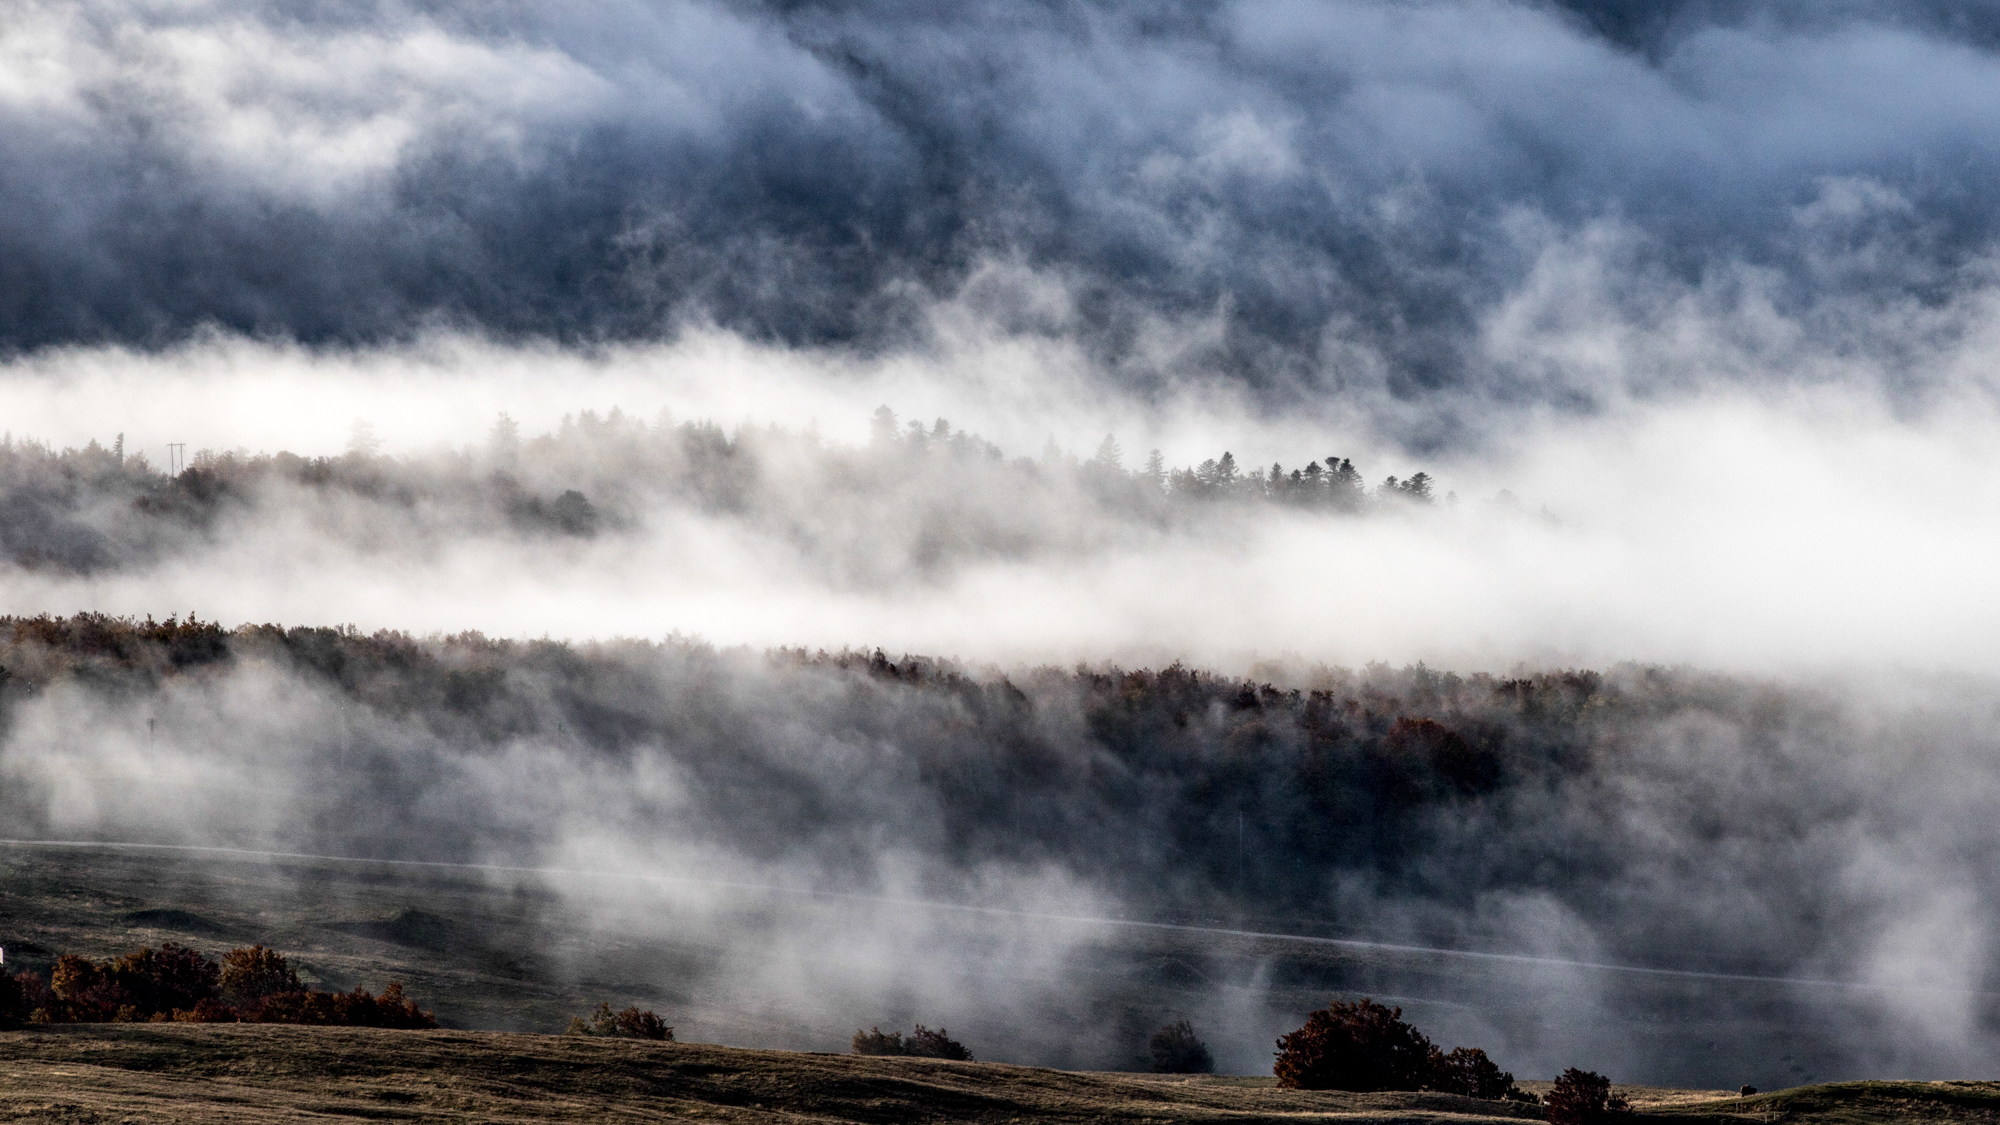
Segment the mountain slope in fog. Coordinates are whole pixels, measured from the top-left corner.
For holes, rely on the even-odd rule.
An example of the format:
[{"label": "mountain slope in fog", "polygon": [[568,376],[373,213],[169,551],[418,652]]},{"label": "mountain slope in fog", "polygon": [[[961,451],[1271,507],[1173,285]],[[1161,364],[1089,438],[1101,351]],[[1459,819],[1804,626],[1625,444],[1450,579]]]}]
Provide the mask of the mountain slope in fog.
[{"label": "mountain slope in fog", "polygon": [[1443,499],[1426,472],[1367,485],[1352,460],[1331,454],[1302,466],[1245,467],[1228,451],[1195,467],[1170,468],[1156,450],[1133,468],[1109,434],[1087,461],[1049,445],[1039,459],[1016,457],[942,419],[900,427],[886,406],[875,414],[873,440],[865,449],[824,442],[816,433],[742,426],[732,436],[711,422],[640,421],[617,410],[567,417],[557,432],[525,440],[504,415],[485,447],[397,458],[377,454],[364,430],[346,455],[331,457],[203,451],[178,475],[162,473],[118,443],[59,450],[31,441],[0,440],[0,546],[17,566],[80,575],[199,557],[218,543],[248,541],[279,550],[334,545],[368,555],[425,555],[470,538],[510,551],[526,543],[670,536],[677,520],[701,518],[797,554],[835,585],[882,586],[908,577],[939,578],[970,564],[1072,558],[1174,538],[1222,537],[1261,508],[1340,515],[1419,508]]},{"label": "mountain slope in fog", "polygon": [[1542,950],[1679,967],[1824,974],[1917,973],[1934,985],[1980,986],[1984,957],[1905,965],[1884,938],[1923,942],[1947,918],[1895,919],[1905,893],[1960,885],[1957,919],[1975,925],[1994,909],[1956,857],[1979,854],[1983,820],[1952,815],[1995,783],[1980,729],[1957,727],[1945,712],[1660,669],[1460,677],[1424,669],[1269,670],[1274,682],[1242,681],[1188,669],[978,669],[886,654],[718,651],[698,643],[514,641],[169,621],[164,624],[89,617],[4,621],[9,834],[274,844],[291,851],[533,863],[588,852],[627,861],[801,878],[814,885],[963,897],[1002,874],[1060,877],[1126,909],[1164,916],[1260,916],[1322,927],[1373,927],[1479,944],[1534,940]]}]

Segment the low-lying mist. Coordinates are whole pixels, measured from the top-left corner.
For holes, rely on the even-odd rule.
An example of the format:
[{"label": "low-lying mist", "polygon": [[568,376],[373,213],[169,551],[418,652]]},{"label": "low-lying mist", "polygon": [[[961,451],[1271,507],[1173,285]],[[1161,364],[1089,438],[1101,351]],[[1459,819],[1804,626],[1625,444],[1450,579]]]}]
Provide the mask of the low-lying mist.
[{"label": "low-lying mist", "polygon": [[[1982,872],[1996,840],[1985,809],[1999,783],[1990,728],[2000,686],[1909,677],[1800,686],[1643,666],[1494,676],[1407,669],[1268,666],[1248,681],[1189,669],[974,667],[886,653],[722,650],[698,642],[524,642],[311,628],[15,618],[4,623],[4,833],[14,839],[91,839],[547,869],[569,930],[698,938],[721,951],[678,983],[705,995],[836,1024],[887,1009],[951,1027],[995,1059],[1111,1065],[1117,1035],[1068,1011],[1118,984],[1098,964],[1103,924],[1126,920],[1524,955],[1375,977],[1526,1075],[1589,1062],[1630,1076],[1723,1082],[1807,1030],[1815,1074],[1950,1073],[1988,1057],[1994,897]],[[1188,1009],[1231,1032],[1225,1065],[1258,1070],[1265,1033],[1283,1029],[1298,990],[1343,987],[1270,953],[1222,958],[1186,993]],[[1692,972],[1662,983],[1589,965]],[[1703,1050],[1721,1038],[1732,1053],[1726,1075]],[[779,1020],[766,1041],[809,1046]]]},{"label": "low-lying mist", "polygon": [[[1000,661],[1192,661],[1242,671],[1253,659],[1288,656],[1356,665],[1376,660],[1472,667],[1644,660],[1768,672],[1908,666],[1994,672],[1982,560],[1992,556],[1999,416],[1977,391],[1903,406],[1847,384],[1758,394],[1718,392],[1520,424],[1481,447],[1414,455],[1333,417],[1267,417],[1218,401],[1157,405],[1067,395],[1060,380],[1020,382],[995,415],[1000,432],[1020,437],[1037,387],[1066,431],[1013,445],[983,437],[982,393],[877,372],[850,385],[800,356],[707,353],[725,390],[700,391],[700,355],[675,348],[657,387],[639,359],[550,358],[595,373],[578,387],[607,397],[557,414],[544,387],[510,427],[498,423],[509,394],[532,380],[477,365],[530,364],[532,352],[474,351],[424,367],[408,356],[328,358],[237,344],[214,352],[118,361],[99,379],[81,360],[4,384],[17,424],[48,424],[73,454],[18,429],[4,459],[5,608],[15,612],[197,613],[224,621],[331,620],[375,628],[569,637],[697,635],[725,644],[884,647]],[[242,399],[246,417],[319,444],[249,445],[259,427],[227,414],[160,424],[184,403]],[[897,391],[939,408],[876,427],[869,393]],[[77,430],[82,400],[130,405],[92,410],[92,434]],[[194,471],[171,481],[159,470],[185,455]],[[661,402],[682,389],[707,415]],[[1431,502],[1404,491],[1423,473]]]}]

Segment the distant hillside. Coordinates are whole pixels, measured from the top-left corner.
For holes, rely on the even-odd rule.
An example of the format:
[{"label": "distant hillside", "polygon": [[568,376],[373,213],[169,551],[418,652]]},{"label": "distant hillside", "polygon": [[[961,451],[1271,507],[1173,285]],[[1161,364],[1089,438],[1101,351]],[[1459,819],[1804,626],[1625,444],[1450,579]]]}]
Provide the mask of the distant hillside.
[{"label": "distant hillside", "polygon": [[759,539],[770,552],[802,551],[838,583],[880,587],[1003,559],[1080,556],[1176,534],[1237,536],[1244,518],[1412,513],[1444,498],[1430,473],[1385,477],[1371,489],[1350,458],[1331,453],[1302,465],[1239,463],[1229,450],[1192,466],[1170,467],[1156,449],[1132,470],[1109,434],[1088,461],[1050,445],[1038,457],[1014,456],[942,419],[899,423],[887,406],[876,413],[869,447],[825,442],[815,433],[742,425],[730,434],[712,422],[581,412],[552,433],[526,439],[504,414],[484,449],[436,450],[401,458],[377,454],[365,429],[347,453],[332,457],[201,450],[186,468],[164,473],[122,442],[65,449],[0,434],[0,565],[75,575],[146,569],[177,558],[200,559],[227,542],[260,542],[285,553],[341,546],[378,559],[473,540],[494,551],[523,550],[529,543],[684,535],[684,520],[696,513]]}]

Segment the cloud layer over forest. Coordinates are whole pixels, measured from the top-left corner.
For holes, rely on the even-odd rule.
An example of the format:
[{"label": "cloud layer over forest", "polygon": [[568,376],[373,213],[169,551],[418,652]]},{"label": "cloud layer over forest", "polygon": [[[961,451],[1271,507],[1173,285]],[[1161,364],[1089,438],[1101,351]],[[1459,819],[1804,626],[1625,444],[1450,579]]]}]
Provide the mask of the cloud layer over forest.
[{"label": "cloud layer over forest", "polygon": [[[584,411],[552,428],[402,454],[197,450],[191,473],[170,480],[144,452],[99,445],[64,452],[21,439],[0,447],[0,505],[9,607],[17,612],[196,613],[230,623],[318,618],[383,629],[583,637],[697,635],[724,644],[875,647],[992,661],[1191,660],[1231,671],[1273,656],[1345,664],[1422,661],[1467,670],[1644,660],[1768,674],[1841,672],[1886,666],[1995,674],[1984,560],[1994,554],[1994,416],[1970,404],[1954,416],[1898,421],[1869,400],[1819,394],[1782,403],[1719,399],[1539,430],[1508,458],[1428,461],[1279,428],[1236,427],[1235,483],[1203,484],[1202,468],[1234,452],[1219,441],[1163,463],[1167,477],[1147,476],[1144,448],[1125,447],[1112,465],[1085,448],[1006,449],[940,420],[900,419],[886,440],[839,441],[802,429]],[[1388,478],[1433,477],[1430,503],[1406,502]],[[404,386],[418,400],[451,387]],[[1332,485],[1336,458],[1354,478]]]},{"label": "cloud layer over forest", "polygon": [[[641,969],[662,989],[788,1012],[760,1034],[798,1046],[802,1013],[826,1009],[835,1030],[902,1006],[946,1017],[989,1060],[1097,1066],[1122,1062],[1136,1033],[1117,1027],[1135,969],[1092,952],[1118,918],[1380,940],[1515,955],[1500,961],[1422,958],[1400,981],[1428,1026],[1478,1040],[1523,1075],[1583,1064],[1651,1082],[1964,1073],[1992,1056],[1992,934],[2000,903],[1983,872],[1994,843],[1993,687],[1907,677],[1795,686],[1641,667],[1505,678],[1423,670],[1301,668],[1263,685],[1190,670],[979,669],[884,654],[730,653],[699,644],[506,642],[470,635],[429,641],[328,629],[0,619],[1,820],[11,834],[511,866],[492,878],[548,888],[563,906],[544,911],[526,955],[583,934],[675,936],[711,950],[686,965]],[[1271,1038],[1325,998],[1283,948],[1211,958],[1194,946],[1173,1001],[1191,1007],[1232,1070],[1262,1069]],[[1689,980],[1587,971],[1579,962],[1696,973]],[[826,911],[794,909],[811,895],[837,896]]]}]

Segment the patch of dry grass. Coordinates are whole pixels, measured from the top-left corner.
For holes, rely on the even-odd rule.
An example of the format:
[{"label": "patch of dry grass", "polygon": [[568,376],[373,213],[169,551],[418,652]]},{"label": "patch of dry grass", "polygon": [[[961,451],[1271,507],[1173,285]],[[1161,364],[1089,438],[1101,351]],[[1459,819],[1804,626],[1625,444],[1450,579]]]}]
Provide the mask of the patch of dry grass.
[{"label": "patch of dry grass", "polygon": [[[1070,1072],[998,1064],[802,1053],[527,1034],[228,1025],[81,1025],[0,1032],[0,1121],[261,1123],[336,1118],[444,1122],[856,1122],[871,1125],[927,1125],[947,1121],[1007,1125],[1106,1122],[1146,1125],[1338,1122],[1342,1125],[1477,1125],[1540,1119],[1539,1109],[1436,1094],[1307,1092],[1276,1089],[1273,1080]],[[1665,1119],[1659,1125],[1770,1125],[1876,1125],[1920,1120],[1986,1125],[2000,1120],[2000,1083],[1877,1083],[1807,1087],[1744,1099],[1716,1092],[1625,1088],[1643,1118]]]},{"label": "patch of dry grass", "polygon": [[1285,1091],[1263,1082],[1065,1072],[996,1064],[796,1053],[518,1034],[249,1026],[91,1025],[0,1032],[0,1120],[105,1122],[129,1120],[250,1123],[325,1117],[463,1122],[588,1121],[840,1121],[892,1125],[955,1121],[993,1123],[1116,1121],[1140,1123],[1338,1119],[1345,1121],[1463,1122],[1531,1115],[1520,1108],[1434,1094],[1352,1094]]}]

